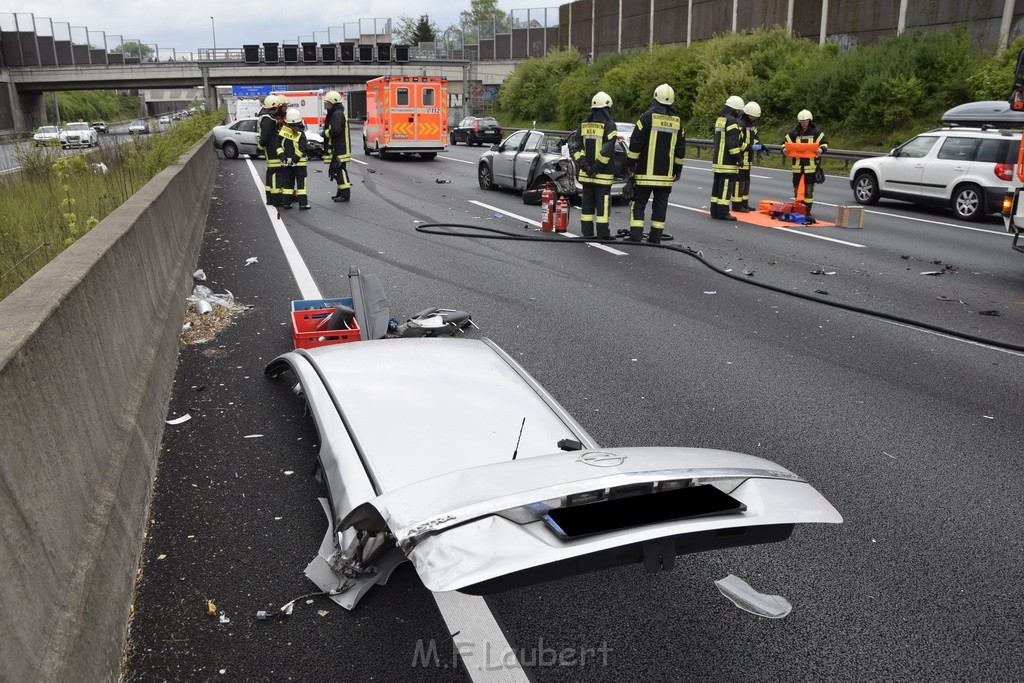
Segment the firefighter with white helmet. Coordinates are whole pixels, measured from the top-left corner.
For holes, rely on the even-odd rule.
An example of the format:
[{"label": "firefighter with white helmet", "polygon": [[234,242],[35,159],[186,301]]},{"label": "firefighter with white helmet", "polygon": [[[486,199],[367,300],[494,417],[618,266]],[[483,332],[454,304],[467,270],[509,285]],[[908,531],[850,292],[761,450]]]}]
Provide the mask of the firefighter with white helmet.
[{"label": "firefighter with white helmet", "polygon": [[675,93],[669,84],[661,84],[654,90],[654,100],[648,109],[637,119],[635,129],[630,138],[628,157],[630,167],[634,173],[634,193],[632,201],[628,241],[640,242],[643,238],[645,218],[644,214],[648,199],[653,195],[651,227],[647,240],[651,243],[660,243],[663,238],[669,197],[673,182],[679,180],[685,156],[686,141],[681,119],[673,108]]},{"label": "firefighter with white helmet", "polygon": [[618,135],[617,129],[610,112],[612,101],[608,94],[602,91],[592,97],[590,114],[581,122],[578,129],[569,139],[569,152],[578,169],[577,177],[582,186],[580,216],[582,237],[602,239],[613,239],[609,228],[611,186],[614,180],[613,155]]},{"label": "firefighter with white helmet", "polygon": [[307,171],[307,139],[305,133],[305,125],[300,111],[293,108],[287,110],[284,119],[284,124],[279,132],[279,146],[277,150],[277,156],[281,166],[278,172],[278,185],[281,191],[280,209],[291,209],[292,201],[297,200],[300,210],[310,209],[306,187]]},{"label": "firefighter with white helmet", "polygon": [[735,221],[736,219],[729,211],[734,180],[739,170],[742,154],[745,149],[743,136],[740,129],[739,118],[745,102],[738,95],[728,97],[715,123],[712,151],[712,166],[713,178],[710,211],[711,218],[720,220]]},{"label": "firefighter with white helmet", "polygon": [[751,101],[744,105],[739,121],[741,133],[745,148],[741,154],[741,159],[734,183],[732,198],[732,211],[744,213],[752,211],[749,202],[750,180],[750,173],[754,160],[755,152],[758,156],[769,153],[761,143],[756,126],[757,120],[761,115],[761,107],[755,102]]},{"label": "firefighter with white helmet", "polygon": [[351,190],[351,184],[347,169],[347,164],[351,159],[351,147],[348,121],[344,107],[342,95],[337,91],[332,91],[325,93],[324,100],[328,106],[324,127],[324,139],[325,145],[324,162],[329,164],[328,174],[330,179],[335,180],[337,184],[336,194],[331,199],[336,202],[350,202]]},{"label": "firefighter with white helmet", "polygon": [[281,106],[284,98],[274,94],[268,94],[263,101],[263,107],[258,114],[258,125],[259,135],[257,143],[257,152],[266,157],[265,190],[267,205],[280,206],[280,189],[277,184],[277,174],[280,167],[280,162],[277,158],[276,151],[279,146],[278,133],[281,124],[280,117],[284,115]]},{"label": "firefighter with white helmet", "polygon": [[789,155],[784,147],[783,154],[790,157],[791,168],[793,175],[793,184],[795,197],[799,194],[798,189],[802,179],[804,186],[804,196],[803,201],[807,208],[807,215],[810,219],[814,201],[814,188],[817,174],[820,168],[819,157],[828,149],[828,142],[823,133],[814,122],[812,114],[808,109],[802,109],[797,116],[797,125],[785,136],[785,142],[817,143],[817,155],[811,158],[800,158]]}]

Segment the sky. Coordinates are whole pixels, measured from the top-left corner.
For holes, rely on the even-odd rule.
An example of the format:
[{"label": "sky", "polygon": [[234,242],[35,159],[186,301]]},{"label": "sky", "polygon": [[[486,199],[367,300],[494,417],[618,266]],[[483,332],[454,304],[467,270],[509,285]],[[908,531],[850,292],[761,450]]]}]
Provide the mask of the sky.
[{"label": "sky", "polygon": [[[42,2],[13,2],[3,9],[4,13],[28,13],[115,36],[120,35],[124,41],[138,40],[145,44],[158,44],[161,53],[170,48],[185,52],[214,47],[214,36],[217,48],[240,47],[245,44],[292,41],[339,42],[345,37],[355,38],[358,21],[362,20],[363,33],[373,33],[374,17],[382,31],[384,18],[396,22],[400,16],[416,17],[425,14],[442,29],[458,22],[459,12],[470,10],[470,0],[422,0],[412,3],[407,0],[374,0],[325,3],[332,11],[326,12],[316,3],[291,4],[267,0],[210,0],[200,3],[189,0],[89,0],[47,0]],[[506,12],[526,7],[557,7],[557,2],[522,3],[499,0],[498,7]]]}]

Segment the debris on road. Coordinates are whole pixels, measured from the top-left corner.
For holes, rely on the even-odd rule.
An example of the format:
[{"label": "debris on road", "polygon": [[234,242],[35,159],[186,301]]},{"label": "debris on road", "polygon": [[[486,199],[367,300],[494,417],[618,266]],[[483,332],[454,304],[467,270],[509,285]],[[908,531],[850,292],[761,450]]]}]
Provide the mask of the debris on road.
[{"label": "debris on road", "polygon": [[178,417],[171,420],[167,420],[165,424],[172,425],[179,425],[184,423],[190,420],[191,416],[188,412],[183,415]]}]

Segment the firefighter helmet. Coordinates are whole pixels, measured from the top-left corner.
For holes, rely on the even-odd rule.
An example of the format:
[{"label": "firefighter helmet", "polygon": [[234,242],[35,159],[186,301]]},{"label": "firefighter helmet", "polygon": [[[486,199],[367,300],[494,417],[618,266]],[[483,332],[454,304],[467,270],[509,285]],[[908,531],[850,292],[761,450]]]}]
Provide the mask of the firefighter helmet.
[{"label": "firefighter helmet", "polygon": [[612,99],[607,93],[600,91],[593,96],[591,108],[604,108],[612,106]]},{"label": "firefighter helmet", "polygon": [[674,102],[674,98],[675,94],[673,88],[667,84],[661,84],[654,90],[654,97],[657,102],[666,105],[672,105]]},{"label": "firefighter helmet", "polygon": [[263,103],[263,107],[268,109],[278,107],[278,98],[275,94],[270,94],[265,97]]},{"label": "firefighter helmet", "polygon": [[813,117],[810,111],[805,108],[798,113],[797,118],[798,121],[812,121]]},{"label": "firefighter helmet", "polygon": [[298,124],[303,122],[303,119],[301,113],[298,109],[292,108],[287,111],[285,118],[285,124]]},{"label": "firefighter helmet", "polygon": [[324,97],[325,102],[332,104],[337,104],[342,102],[342,96],[339,92],[331,90],[327,92]]},{"label": "firefighter helmet", "polygon": [[288,105],[288,99],[282,95],[279,94],[275,95],[278,107],[283,107]]},{"label": "firefighter helmet", "polygon": [[756,118],[761,117],[761,109],[759,105],[753,101],[749,101],[743,108],[743,113],[751,117]]},{"label": "firefighter helmet", "polygon": [[739,96],[733,95],[727,99],[725,104],[726,106],[736,110],[742,110],[744,106],[744,101]]}]

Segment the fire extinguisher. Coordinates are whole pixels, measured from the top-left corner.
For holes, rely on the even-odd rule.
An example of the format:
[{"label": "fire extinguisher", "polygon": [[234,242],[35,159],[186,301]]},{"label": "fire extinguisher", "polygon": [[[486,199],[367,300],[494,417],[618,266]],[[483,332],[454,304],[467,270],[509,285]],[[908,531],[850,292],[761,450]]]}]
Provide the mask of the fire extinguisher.
[{"label": "fire extinguisher", "polygon": [[554,232],[567,232],[569,219],[569,202],[564,196],[559,198],[555,205]]},{"label": "fire extinguisher", "polygon": [[552,188],[548,184],[541,193],[542,217],[541,226],[543,231],[550,231],[553,229],[555,208],[555,194]]}]

